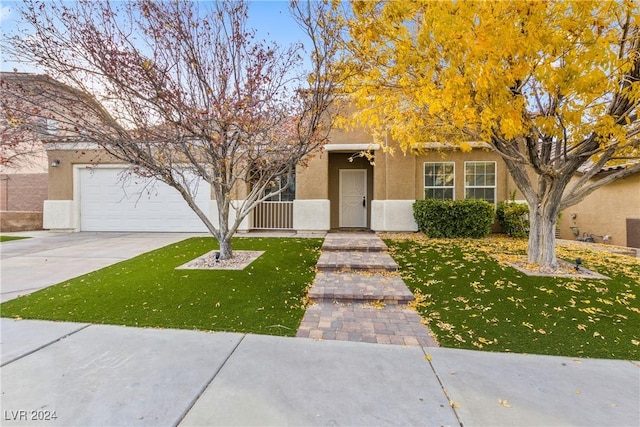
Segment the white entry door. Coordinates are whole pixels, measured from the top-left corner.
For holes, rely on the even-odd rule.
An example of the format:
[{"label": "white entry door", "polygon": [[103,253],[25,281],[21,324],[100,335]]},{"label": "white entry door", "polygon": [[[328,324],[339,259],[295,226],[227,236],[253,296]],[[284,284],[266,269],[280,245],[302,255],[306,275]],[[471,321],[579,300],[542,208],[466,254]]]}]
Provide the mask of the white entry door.
[{"label": "white entry door", "polygon": [[342,169],[339,171],[340,187],[340,216],[339,223],[340,227],[367,227],[367,206],[368,202],[366,198],[367,190],[367,171],[355,169]]}]

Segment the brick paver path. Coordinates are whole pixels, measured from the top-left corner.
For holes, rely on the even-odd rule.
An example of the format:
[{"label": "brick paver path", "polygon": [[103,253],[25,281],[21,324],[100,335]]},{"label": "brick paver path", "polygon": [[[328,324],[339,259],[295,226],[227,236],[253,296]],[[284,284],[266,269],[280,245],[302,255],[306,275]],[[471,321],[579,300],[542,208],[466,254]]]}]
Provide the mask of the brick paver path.
[{"label": "brick paver path", "polygon": [[355,341],[386,344],[432,346],[437,346],[436,341],[431,337],[429,329],[422,323],[419,314],[406,305],[415,298],[397,273],[398,266],[387,252],[387,248],[383,241],[373,233],[328,233],[322,247],[322,252],[317,264],[317,274],[312,287],[309,292],[309,297],[313,304],[309,306],[297,332],[296,336],[317,339]]}]

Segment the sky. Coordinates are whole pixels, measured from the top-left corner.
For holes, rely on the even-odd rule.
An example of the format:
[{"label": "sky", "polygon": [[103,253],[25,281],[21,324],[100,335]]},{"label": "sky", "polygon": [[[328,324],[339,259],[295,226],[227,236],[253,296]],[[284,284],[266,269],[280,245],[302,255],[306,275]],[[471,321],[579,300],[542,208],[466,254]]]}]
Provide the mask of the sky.
[{"label": "sky", "polygon": [[[299,42],[305,42],[304,35],[290,14],[288,0],[259,0],[250,2],[249,13],[249,27],[257,30],[258,39],[272,40],[284,46]],[[14,0],[0,0],[0,26],[2,34],[10,34],[15,31],[17,27],[21,25],[19,13],[15,9],[23,2]],[[42,72],[42,71],[13,62],[0,51],[1,58],[0,65],[0,71],[12,71],[15,67],[18,71],[27,72]]]}]

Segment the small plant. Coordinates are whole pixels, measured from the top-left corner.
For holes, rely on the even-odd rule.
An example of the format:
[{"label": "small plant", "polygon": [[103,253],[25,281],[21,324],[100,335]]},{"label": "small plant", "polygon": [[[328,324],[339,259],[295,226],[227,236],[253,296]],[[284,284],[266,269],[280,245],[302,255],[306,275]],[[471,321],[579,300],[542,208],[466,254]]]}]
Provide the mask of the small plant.
[{"label": "small plant", "polygon": [[498,204],[496,212],[496,217],[504,232],[511,237],[528,237],[530,225],[529,220],[529,209],[527,204],[514,202],[512,199],[511,201],[503,201]]},{"label": "small plant", "polygon": [[419,230],[434,238],[444,238],[467,237],[479,238],[488,236],[494,220],[494,210],[493,205],[483,200],[444,200],[427,199],[416,201],[413,206],[414,214]]}]

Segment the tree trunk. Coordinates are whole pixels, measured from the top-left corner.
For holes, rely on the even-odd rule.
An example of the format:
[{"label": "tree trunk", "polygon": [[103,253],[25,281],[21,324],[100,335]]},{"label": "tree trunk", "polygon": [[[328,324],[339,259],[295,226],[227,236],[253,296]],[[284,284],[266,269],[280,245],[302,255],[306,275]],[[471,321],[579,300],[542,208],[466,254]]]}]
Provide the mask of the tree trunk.
[{"label": "tree trunk", "polygon": [[231,243],[231,239],[230,239],[225,236],[225,237],[219,239],[220,253],[220,259],[223,260],[232,258],[233,255]]},{"label": "tree trunk", "polygon": [[218,238],[220,249],[220,260],[224,260],[232,258],[233,254],[231,240],[234,232],[229,233],[229,207],[230,203],[229,200],[223,200],[217,199],[219,224],[218,231]]},{"label": "tree trunk", "polygon": [[539,176],[537,180],[537,191],[526,169],[509,158],[502,156],[514,181],[526,199],[529,207],[529,220],[530,224],[528,246],[528,263],[537,263],[544,272],[552,272],[557,269],[558,265],[555,248],[555,232],[562,201],[562,197],[573,172],[554,178],[549,176],[543,178]]},{"label": "tree trunk", "polygon": [[528,263],[538,263],[543,271],[550,272],[554,271],[557,267],[557,260],[555,248],[555,232],[558,215],[557,209],[550,209],[549,206],[533,206],[529,206],[530,227],[528,245]]}]

